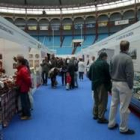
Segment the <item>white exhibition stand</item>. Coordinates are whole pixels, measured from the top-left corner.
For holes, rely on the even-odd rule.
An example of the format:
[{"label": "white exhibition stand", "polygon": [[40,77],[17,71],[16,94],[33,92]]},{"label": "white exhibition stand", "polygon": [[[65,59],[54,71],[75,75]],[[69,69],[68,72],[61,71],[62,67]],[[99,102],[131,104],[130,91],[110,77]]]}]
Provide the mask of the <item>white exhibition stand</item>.
[{"label": "white exhibition stand", "polygon": [[4,39],[0,38],[0,52],[2,56],[2,59],[0,61],[2,61],[3,65],[3,67],[5,70],[7,75],[12,76],[13,76],[16,70],[16,69],[13,68],[13,66],[15,62],[13,59],[13,57],[18,55],[21,54],[19,55],[24,55],[24,57],[28,60],[29,57],[28,52],[28,48],[20,45],[21,44],[16,44],[18,43],[14,42]]},{"label": "white exhibition stand", "polygon": [[[140,21],[138,21],[138,22],[118,32],[98,42],[84,49],[76,55],[83,54],[87,54],[87,51],[90,56],[95,56],[97,59],[98,55],[98,52],[103,49],[109,49],[114,50],[114,54],[115,54],[119,53],[120,43],[123,40],[128,40],[130,43],[130,48],[132,49],[138,46],[139,46],[140,42],[139,36],[140,34]],[[137,49],[138,51],[138,48]]]},{"label": "white exhibition stand", "polygon": [[[9,76],[13,76],[15,71],[16,71],[13,66],[14,62],[13,57],[19,55],[23,55],[28,61],[31,51],[30,53],[31,48],[35,49],[36,51],[37,52],[33,51],[41,57],[39,58],[34,60],[35,62],[34,66],[33,64],[34,70],[39,71],[40,64],[41,58],[42,60],[41,54],[42,50],[46,50],[43,52],[46,52],[50,54],[52,54],[52,53],[49,49],[32,37],[14,25],[5,19],[1,17],[0,18],[0,54],[2,57],[1,59],[0,57],[0,61],[2,61],[3,67],[6,71],[6,74]],[[39,84],[41,80],[39,78],[38,73],[33,73],[32,76],[35,89],[38,84],[39,86]],[[35,65],[39,65],[38,67]]]}]

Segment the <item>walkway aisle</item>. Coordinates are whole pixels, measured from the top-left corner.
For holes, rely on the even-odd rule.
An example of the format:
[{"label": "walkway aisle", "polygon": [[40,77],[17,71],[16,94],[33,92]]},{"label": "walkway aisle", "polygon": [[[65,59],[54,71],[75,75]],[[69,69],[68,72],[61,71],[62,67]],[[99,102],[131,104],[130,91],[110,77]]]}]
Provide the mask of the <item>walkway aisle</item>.
[{"label": "walkway aisle", "polygon": [[[26,121],[21,121],[17,115],[10,124],[10,126],[4,130],[4,134],[5,140],[127,140],[139,140],[140,136],[140,121],[137,117],[132,114],[129,122],[130,126],[136,130],[136,134],[133,136],[125,136],[120,134],[118,130],[108,130],[107,125],[102,124],[98,124],[95,120],[92,119],[92,102],[90,86],[90,82],[86,78],[83,82],[79,82],[81,88],[68,91],[66,91],[64,87],[60,86],[56,89],[51,89],[50,86],[46,87],[44,86],[39,88],[34,95],[35,105],[32,117],[32,120]],[[108,110],[107,115],[108,117]]]}]

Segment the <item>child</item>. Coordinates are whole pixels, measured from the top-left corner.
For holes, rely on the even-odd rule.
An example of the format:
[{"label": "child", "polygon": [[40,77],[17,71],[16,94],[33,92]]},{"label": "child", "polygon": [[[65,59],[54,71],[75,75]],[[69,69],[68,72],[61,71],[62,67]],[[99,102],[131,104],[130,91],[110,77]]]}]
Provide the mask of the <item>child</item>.
[{"label": "child", "polygon": [[69,90],[70,88],[71,81],[71,77],[68,71],[66,74],[66,89]]}]

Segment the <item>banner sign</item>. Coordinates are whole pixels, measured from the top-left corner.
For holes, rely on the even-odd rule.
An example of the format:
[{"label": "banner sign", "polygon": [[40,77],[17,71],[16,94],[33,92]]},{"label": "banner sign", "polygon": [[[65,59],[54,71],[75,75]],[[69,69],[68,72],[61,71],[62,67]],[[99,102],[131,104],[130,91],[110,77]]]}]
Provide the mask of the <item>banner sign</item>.
[{"label": "banner sign", "polygon": [[92,28],[95,27],[95,24],[93,23],[89,23],[91,24],[86,24],[87,29],[88,28]]},{"label": "banner sign", "polygon": [[59,30],[60,26],[61,25],[53,25],[51,26],[52,30]]},{"label": "banner sign", "polygon": [[130,37],[135,34],[134,33],[132,30],[131,32],[129,32],[123,35],[119,36],[116,40],[121,40],[125,38]]},{"label": "banner sign", "polygon": [[108,22],[99,22],[98,25],[99,27],[103,27],[107,26]]},{"label": "banner sign", "polygon": [[21,29],[21,30],[25,30],[25,26],[19,26],[17,27]]},{"label": "banner sign", "polygon": [[71,30],[71,25],[64,25],[63,28],[65,30]]},{"label": "banner sign", "polygon": [[37,26],[28,26],[28,30],[37,30]]},{"label": "banner sign", "polygon": [[40,30],[48,30],[48,26],[40,26]]},{"label": "banner sign", "polygon": [[115,25],[122,25],[129,24],[129,20],[122,20],[118,21],[115,21]]},{"label": "banner sign", "polygon": [[82,29],[83,27],[83,25],[81,24],[75,24],[74,27],[76,29]]}]

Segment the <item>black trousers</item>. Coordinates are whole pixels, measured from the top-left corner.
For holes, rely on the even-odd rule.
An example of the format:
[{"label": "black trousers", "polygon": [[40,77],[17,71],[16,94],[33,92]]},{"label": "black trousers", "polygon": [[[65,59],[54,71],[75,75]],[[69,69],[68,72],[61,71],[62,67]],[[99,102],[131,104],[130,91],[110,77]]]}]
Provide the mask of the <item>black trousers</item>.
[{"label": "black trousers", "polygon": [[22,116],[26,116],[30,117],[31,116],[30,109],[30,105],[31,107],[28,93],[20,93],[21,102],[22,110]]},{"label": "black trousers", "polygon": [[43,70],[42,75],[43,84],[47,84],[48,80],[48,73],[44,71]]},{"label": "black trousers", "polygon": [[83,81],[83,76],[84,72],[79,72],[79,79],[82,79]]},{"label": "black trousers", "polygon": [[66,72],[61,72],[62,81],[62,85],[66,85]]},{"label": "black trousers", "polygon": [[54,87],[56,86],[56,76],[52,76],[51,79],[51,86]]},{"label": "black trousers", "polygon": [[72,88],[76,87],[75,86],[74,82],[75,84],[74,78],[74,74],[70,74],[71,78],[71,83],[70,87]]}]

